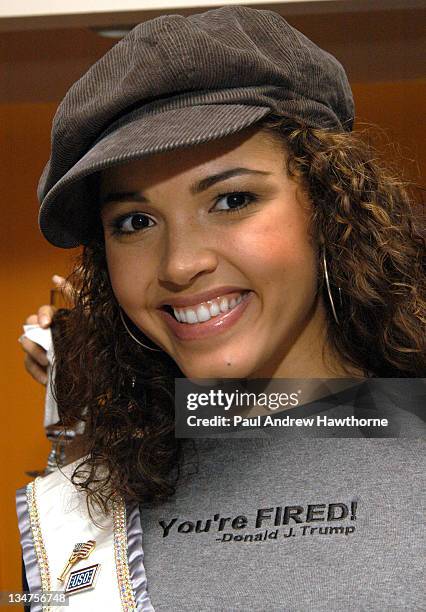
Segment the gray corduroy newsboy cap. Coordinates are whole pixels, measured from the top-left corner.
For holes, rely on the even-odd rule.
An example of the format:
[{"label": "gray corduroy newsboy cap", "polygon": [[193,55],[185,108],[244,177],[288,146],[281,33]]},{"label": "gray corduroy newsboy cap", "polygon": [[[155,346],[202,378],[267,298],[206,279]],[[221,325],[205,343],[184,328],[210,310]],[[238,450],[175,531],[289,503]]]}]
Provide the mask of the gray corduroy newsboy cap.
[{"label": "gray corduroy newsboy cap", "polygon": [[51,155],[39,182],[38,197],[41,204],[39,218],[40,229],[49,242],[66,249],[90,241],[90,228],[97,205],[89,188],[88,176],[108,167],[151,154],[210,141],[239,131],[257,122],[271,112],[279,112],[312,126],[341,131],[352,129],[354,111],[352,94],[345,72],[338,61],[288,24],[278,13],[241,6],[227,6],[191,16],[165,15],[138,25],[97,62],[72,86],[59,106],[53,122]]}]

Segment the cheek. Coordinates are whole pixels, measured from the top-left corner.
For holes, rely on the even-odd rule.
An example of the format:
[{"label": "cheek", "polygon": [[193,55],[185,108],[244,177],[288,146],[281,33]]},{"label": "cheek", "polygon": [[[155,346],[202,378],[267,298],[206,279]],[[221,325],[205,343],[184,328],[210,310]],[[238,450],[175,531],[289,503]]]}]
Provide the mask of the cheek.
[{"label": "cheek", "polygon": [[110,280],[114,294],[117,300],[125,309],[130,314],[132,310],[141,306],[141,302],[144,298],[149,281],[149,266],[146,260],[142,265],[140,258],[135,249],[131,249],[115,248],[107,243],[106,246],[106,256]]},{"label": "cheek", "polygon": [[307,218],[301,213],[291,215],[279,210],[275,214],[269,215],[267,219],[260,220],[255,218],[249,219],[250,227],[246,226],[234,240],[235,248],[238,258],[246,272],[253,280],[257,280],[263,284],[268,283],[274,284],[278,289],[281,282],[289,283],[299,286],[306,284],[310,288],[316,284],[317,266],[316,252],[308,234]]}]

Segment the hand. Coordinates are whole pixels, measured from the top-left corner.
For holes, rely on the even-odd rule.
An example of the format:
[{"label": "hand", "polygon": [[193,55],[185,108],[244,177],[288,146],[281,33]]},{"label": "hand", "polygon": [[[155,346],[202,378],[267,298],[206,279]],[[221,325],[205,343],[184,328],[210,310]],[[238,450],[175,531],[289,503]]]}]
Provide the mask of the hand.
[{"label": "hand", "polygon": [[[48,362],[46,352],[41,346],[26,338],[21,337],[19,340],[25,353],[24,362],[25,369],[39,384],[47,385],[47,370]],[[26,318],[25,324],[39,325],[45,329],[49,328],[51,324],[53,316],[56,311],[55,307],[51,305],[42,305],[38,310],[37,314],[32,314]],[[55,287],[63,290],[66,295],[71,296],[71,288],[64,278],[55,274],[52,278]]]}]

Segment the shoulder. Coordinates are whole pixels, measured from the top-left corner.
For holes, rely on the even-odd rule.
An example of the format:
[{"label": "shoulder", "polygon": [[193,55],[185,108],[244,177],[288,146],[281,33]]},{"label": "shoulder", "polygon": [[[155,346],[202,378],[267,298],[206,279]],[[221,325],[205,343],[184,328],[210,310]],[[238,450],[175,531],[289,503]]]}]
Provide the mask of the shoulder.
[{"label": "shoulder", "polygon": [[53,533],[57,527],[59,529],[66,523],[68,527],[75,523],[85,524],[90,523],[105,524],[111,521],[101,510],[91,509],[90,514],[87,505],[87,496],[85,491],[78,489],[72,481],[72,476],[76,468],[82,463],[82,458],[52,472],[45,476],[38,477],[17,491],[16,497],[17,501],[18,517],[23,512],[27,513],[33,528],[38,523],[40,527],[45,527],[49,533]]},{"label": "shoulder", "polygon": [[18,490],[16,496],[18,505],[27,504],[30,510],[49,510],[51,507],[64,514],[68,514],[74,510],[79,506],[84,505],[85,495],[77,489],[71,480],[72,473],[82,460],[78,460],[66,466],[56,470],[45,476],[40,476]]}]

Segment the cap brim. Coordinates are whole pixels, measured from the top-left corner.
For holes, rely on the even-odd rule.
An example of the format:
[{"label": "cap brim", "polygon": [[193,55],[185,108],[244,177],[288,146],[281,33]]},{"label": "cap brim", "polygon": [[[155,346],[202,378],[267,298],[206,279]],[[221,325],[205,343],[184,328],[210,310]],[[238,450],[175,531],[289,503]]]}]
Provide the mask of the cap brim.
[{"label": "cap brim", "polygon": [[109,167],[125,163],[148,155],[200,144],[232,134],[252,125],[271,112],[271,108],[264,106],[254,106],[238,104],[213,104],[192,106],[144,115],[121,125],[96,143],[52,188],[46,195],[40,208],[39,223],[41,231],[48,241],[54,245],[64,248],[73,248],[90,240],[89,229],[97,203],[88,201],[84,178]]}]

